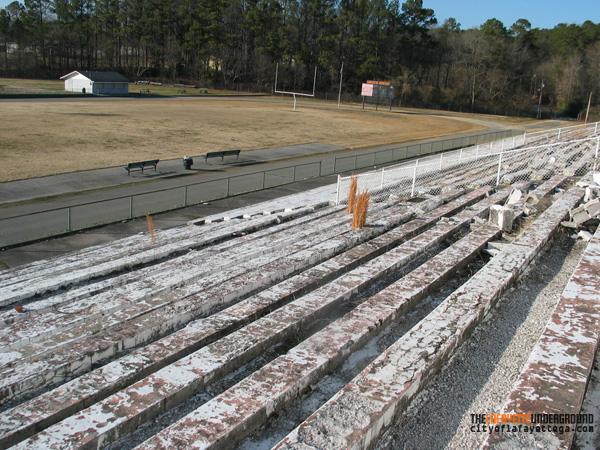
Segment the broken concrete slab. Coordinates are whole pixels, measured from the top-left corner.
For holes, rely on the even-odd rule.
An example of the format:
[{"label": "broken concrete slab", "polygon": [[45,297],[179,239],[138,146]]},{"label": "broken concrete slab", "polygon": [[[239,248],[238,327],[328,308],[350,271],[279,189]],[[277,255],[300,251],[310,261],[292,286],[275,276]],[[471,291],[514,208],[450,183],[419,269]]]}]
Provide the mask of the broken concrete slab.
[{"label": "broken concrete slab", "polygon": [[523,193],[521,190],[515,189],[511,192],[511,193],[508,200],[507,199],[506,205],[510,206],[519,203],[523,197]]},{"label": "broken concrete slab", "polygon": [[525,197],[525,203],[527,203],[534,206],[538,203],[539,203],[541,196],[538,195],[538,194],[531,192],[533,193],[528,193]]},{"label": "broken concrete slab", "polygon": [[591,218],[584,206],[580,206],[576,208],[575,208],[569,213],[570,217],[570,220],[579,226],[580,225],[585,222]]},{"label": "broken concrete slab", "polygon": [[500,230],[504,232],[511,232],[513,227],[513,223],[515,218],[514,210],[505,206],[495,205],[490,208],[490,213],[489,222]]},{"label": "broken concrete slab", "polygon": [[595,199],[588,202],[583,205],[585,209],[592,218],[597,216],[600,215],[600,199]]},{"label": "broken concrete slab", "polygon": [[596,186],[592,187],[588,186],[584,189],[586,189],[586,193],[584,198],[584,202],[588,202],[595,199],[600,198],[600,186]]},{"label": "broken concrete slab", "polygon": [[578,225],[573,222],[569,221],[565,221],[561,222],[561,226],[572,230],[576,230],[580,227]]}]

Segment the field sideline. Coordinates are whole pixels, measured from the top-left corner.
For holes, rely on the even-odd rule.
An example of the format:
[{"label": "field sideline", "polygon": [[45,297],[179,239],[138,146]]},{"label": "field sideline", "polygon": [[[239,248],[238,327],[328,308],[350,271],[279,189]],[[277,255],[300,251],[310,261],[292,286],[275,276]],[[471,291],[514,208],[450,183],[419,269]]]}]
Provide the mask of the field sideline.
[{"label": "field sideline", "polygon": [[[290,102],[255,100],[207,99],[172,99],[3,102],[0,112],[0,158],[3,163],[0,168],[0,182],[99,168],[123,165],[129,162],[150,159],[166,159],[179,158],[185,155],[197,156],[212,151],[238,148],[244,150],[275,147],[317,142],[349,148],[369,146],[485,130],[485,125],[435,116],[368,111],[345,107],[340,109],[321,103],[313,105],[300,105],[295,113]],[[500,118],[505,124],[513,121],[512,119]],[[523,123],[523,120],[513,119],[515,123]]]}]

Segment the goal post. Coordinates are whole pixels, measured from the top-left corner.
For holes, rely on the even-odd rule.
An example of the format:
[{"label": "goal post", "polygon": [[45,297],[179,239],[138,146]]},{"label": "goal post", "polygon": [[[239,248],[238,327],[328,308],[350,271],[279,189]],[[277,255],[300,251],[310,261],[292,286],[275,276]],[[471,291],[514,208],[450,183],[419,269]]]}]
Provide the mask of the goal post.
[{"label": "goal post", "polygon": [[296,112],[296,96],[310,97],[314,98],[315,96],[316,83],[317,73],[317,67],[315,67],[313,86],[312,94],[309,94],[301,92],[288,91],[278,90],[277,86],[278,80],[278,75],[279,63],[277,63],[276,68],[275,78],[274,93],[288,95],[292,95],[294,100],[293,109]]}]

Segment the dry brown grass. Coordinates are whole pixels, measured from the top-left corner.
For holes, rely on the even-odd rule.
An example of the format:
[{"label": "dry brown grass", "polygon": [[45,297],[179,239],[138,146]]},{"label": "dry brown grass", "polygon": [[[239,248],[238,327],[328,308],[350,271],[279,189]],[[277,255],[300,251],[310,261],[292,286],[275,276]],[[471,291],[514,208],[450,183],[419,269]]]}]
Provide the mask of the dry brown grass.
[{"label": "dry brown grass", "polygon": [[212,99],[192,100],[163,99],[159,100],[141,100],[4,102],[0,108],[0,182],[82,170],[123,165],[133,161],[179,158],[186,154],[198,156],[210,151],[239,148],[245,150],[320,142],[348,148],[412,140],[482,130],[486,127],[462,121],[428,116],[307,106],[300,105],[297,112],[293,112],[290,103]]},{"label": "dry brown grass", "polygon": [[358,195],[355,204],[353,217],[351,223],[351,227],[353,230],[362,228],[366,224],[366,220],[369,203],[371,197],[367,190],[365,190]]},{"label": "dry brown grass", "polygon": [[349,188],[349,192],[347,202],[347,207],[346,214],[348,215],[353,213],[354,211],[355,203],[356,201],[357,185],[358,178],[354,173],[351,178],[351,183]]},{"label": "dry brown grass", "polygon": [[151,216],[150,216],[147,212],[146,217],[149,233],[151,240],[152,244],[156,244],[155,230]]}]

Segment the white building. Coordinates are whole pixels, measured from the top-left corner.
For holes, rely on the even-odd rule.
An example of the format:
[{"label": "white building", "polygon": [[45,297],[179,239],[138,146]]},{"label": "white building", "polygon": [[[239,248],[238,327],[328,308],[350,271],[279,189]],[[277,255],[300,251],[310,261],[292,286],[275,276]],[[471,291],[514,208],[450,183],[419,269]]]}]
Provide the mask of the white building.
[{"label": "white building", "polygon": [[65,81],[65,91],[89,93],[97,95],[127,95],[129,92],[129,80],[122,75],[116,72],[77,71],[74,71],[60,78]]}]

